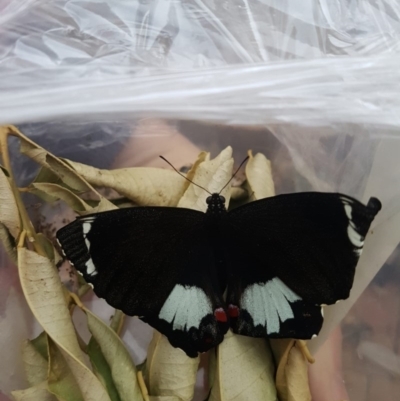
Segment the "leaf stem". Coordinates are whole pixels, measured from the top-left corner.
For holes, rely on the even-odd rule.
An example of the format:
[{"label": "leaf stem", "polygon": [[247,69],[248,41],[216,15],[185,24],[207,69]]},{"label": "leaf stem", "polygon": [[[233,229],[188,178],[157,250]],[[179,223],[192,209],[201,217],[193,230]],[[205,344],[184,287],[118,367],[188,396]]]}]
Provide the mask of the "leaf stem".
[{"label": "leaf stem", "polygon": [[[41,256],[48,257],[48,256],[38,240],[37,241],[37,236],[27,212],[14,178],[8,148],[8,137],[10,134],[10,127],[0,127],[0,150],[4,166],[7,170],[9,174],[8,179],[19,211],[21,224],[26,233],[28,241],[32,243],[36,252]],[[18,241],[19,245],[21,241]]]},{"label": "leaf stem", "polygon": [[303,340],[297,340],[296,342],[300,349],[300,350],[307,361],[311,364],[313,364],[315,361],[310,352],[307,345],[307,342]]},{"label": "leaf stem", "polygon": [[137,374],[137,378],[138,382],[144,401],[149,401],[150,398],[149,397],[148,391],[144,380],[142,371],[138,371]]},{"label": "leaf stem", "polygon": [[122,330],[125,319],[125,314],[120,310],[116,309],[114,314],[111,320],[110,326],[119,336],[121,331]]}]

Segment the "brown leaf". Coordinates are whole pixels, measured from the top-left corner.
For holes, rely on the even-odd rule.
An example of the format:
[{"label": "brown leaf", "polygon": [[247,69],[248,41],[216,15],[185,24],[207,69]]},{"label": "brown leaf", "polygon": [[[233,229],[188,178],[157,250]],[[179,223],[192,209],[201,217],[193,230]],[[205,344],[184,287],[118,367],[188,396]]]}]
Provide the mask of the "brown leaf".
[{"label": "brown leaf", "polygon": [[216,353],[211,354],[213,358],[216,358],[216,362],[212,362],[215,368],[210,370],[210,374],[215,375],[211,378],[212,386],[209,401],[251,401],[255,400],[276,401],[277,397],[274,379],[274,375],[275,369],[271,352],[268,343],[265,339],[258,339],[236,335],[229,331],[225,336],[224,341],[220,344]]}]

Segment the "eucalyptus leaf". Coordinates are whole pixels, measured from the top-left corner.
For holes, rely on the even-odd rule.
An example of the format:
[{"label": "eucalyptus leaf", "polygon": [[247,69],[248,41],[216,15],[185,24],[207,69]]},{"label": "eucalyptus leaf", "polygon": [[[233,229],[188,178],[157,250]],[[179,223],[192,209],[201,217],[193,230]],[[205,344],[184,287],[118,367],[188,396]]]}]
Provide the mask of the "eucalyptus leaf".
[{"label": "eucalyptus leaf", "polygon": [[57,401],[56,397],[48,391],[47,386],[47,382],[44,382],[24,390],[20,390],[12,391],[12,395],[15,401]]},{"label": "eucalyptus leaf", "polygon": [[153,338],[148,349],[145,373],[146,383],[149,394],[153,397],[161,397],[160,400],[165,399],[162,397],[175,397],[182,401],[188,401],[192,400],[194,393],[194,389],[200,357],[194,358],[188,357],[182,350],[172,347],[167,338],[154,330]]},{"label": "eucalyptus leaf", "polygon": [[223,341],[219,346],[216,354],[211,352],[211,358],[215,358],[217,362],[211,362],[215,367],[209,371],[215,376],[209,381],[213,382],[209,401],[250,401],[254,400],[277,401],[277,396],[274,378],[275,368],[270,348],[266,340],[262,338],[253,338],[236,335],[229,330]]}]

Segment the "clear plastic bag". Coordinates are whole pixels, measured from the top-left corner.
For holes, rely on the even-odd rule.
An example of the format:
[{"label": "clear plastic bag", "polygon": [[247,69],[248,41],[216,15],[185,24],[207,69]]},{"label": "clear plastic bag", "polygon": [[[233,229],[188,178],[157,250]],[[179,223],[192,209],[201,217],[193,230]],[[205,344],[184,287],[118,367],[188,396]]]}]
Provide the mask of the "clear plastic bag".
[{"label": "clear plastic bag", "polygon": [[[233,143],[237,159],[243,158],[248,147],[265,153],[272,160],[278,192],[314,190],[343,192],[364,201],[370,196],[379,196],[384,206],[373,225],[374,235],[369,238],[358,271],[350,300],[329,308],[324,330],[312,347],[318,348],[326,339],[330,331],[344,316],[389,257],[398,262],[395,250],[400,241],[400,143],[398,139],[400,122],[400,8],[395,0],[322,0],[310,3],[285,0],[200,0],[80,1],[76,0],[38,1],[1,0],[0,5],[0,123],[20,124],[24,132],[55,153],[102,167],[131,164],[140,165],[149,161],[140,157],[140,150],[152,148],[155,156],[175,144],[177,160],[190,163],[198,148],[215,151]],[[15,324],[13,310],[16,301],[9,296],[1,298],[1,324],[22,332]],[[0,389],[7,394],[12,388],[24,386],[20,368],[22,361],[16,361],[20,373],[1,372]],[[22,181],[32,176],[32,167],[22,162],[14,168]],[[375,339],[396,354],[394,340]],[[165,119],[173,122],[148,125],[149,119]],[[2,281],[6,287],[17,288],[17,280]],[[375,355],[366,344],[361,347],[363,355]],[[380,364],[376,371],[386,375],[387,369]]]}]

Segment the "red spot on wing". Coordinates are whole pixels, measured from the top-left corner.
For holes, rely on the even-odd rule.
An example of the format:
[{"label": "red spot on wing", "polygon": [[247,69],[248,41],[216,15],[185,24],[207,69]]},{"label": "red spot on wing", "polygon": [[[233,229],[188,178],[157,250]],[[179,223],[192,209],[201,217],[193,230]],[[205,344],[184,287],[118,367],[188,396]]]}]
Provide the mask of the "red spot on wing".
[{"label": "red spot on wing", "polygon": [[223,308],[219,308],[214,311],[214,315],[217,320],[217,321],[222,322],[227,322],[227,316]]},{"label": "red spot on wing", "polygon": [[239,315],[239,308],[237,306],[230,304],[228,308],[228,313],[231,318],[237,318]]}]

